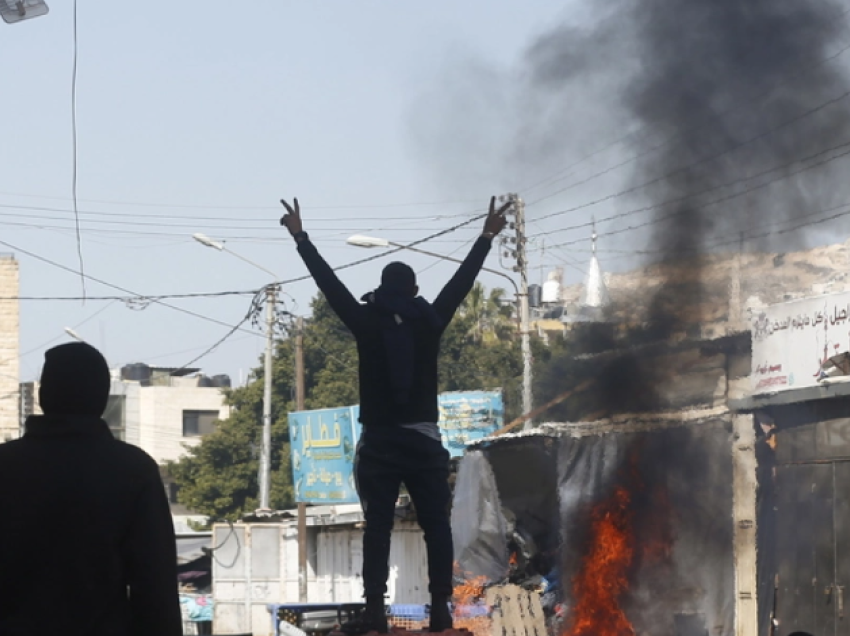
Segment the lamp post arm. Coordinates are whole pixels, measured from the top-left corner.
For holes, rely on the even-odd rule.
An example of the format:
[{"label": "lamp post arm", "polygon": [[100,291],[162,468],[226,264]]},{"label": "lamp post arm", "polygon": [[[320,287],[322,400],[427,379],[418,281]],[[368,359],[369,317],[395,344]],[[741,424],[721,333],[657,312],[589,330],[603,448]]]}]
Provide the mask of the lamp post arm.
[{"label": "lamp post arm", "polygon": [[256,263],[236,252],[230,250],[225,246],[223,250],[245,262],[267,273],[272,276],[274,280],[277,280],[278,278],[277,274]]}]

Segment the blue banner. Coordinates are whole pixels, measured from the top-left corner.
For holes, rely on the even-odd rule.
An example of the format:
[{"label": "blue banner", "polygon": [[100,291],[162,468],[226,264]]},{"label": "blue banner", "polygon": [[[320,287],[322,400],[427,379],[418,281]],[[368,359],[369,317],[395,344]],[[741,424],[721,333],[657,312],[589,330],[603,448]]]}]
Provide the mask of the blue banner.
[{"label": "blue banner", "polygon": [[502,391],[477,391],[444,393],[439,396],[439,406],[440,416],[439,425],[444,445],[449,451],[452,457],[462,456],[466,446],[469,442],[489,436],[504,425],[504,409]]},{"label": "blue banner", "polygon": [[[354,484],[353,465],[356,444],[360,437],[359,404],[354,406],[289,413],[289,421],[295,501],[317,504],[354,503],[359,501]],[[504,425],[504,409],[502,391],[494,390],[444,393],[439,396],[439,426],[443,443],[453,457],[462,457],[467,443],[492,434]]]},{"label": "blue banner", "polygon": [[338,408],[289,413],[290,436],[293,478],[296,501],[317,504],[358,503],[353,474],[353,464],[356,445],[354,423],[358,414],[352,406]]}]

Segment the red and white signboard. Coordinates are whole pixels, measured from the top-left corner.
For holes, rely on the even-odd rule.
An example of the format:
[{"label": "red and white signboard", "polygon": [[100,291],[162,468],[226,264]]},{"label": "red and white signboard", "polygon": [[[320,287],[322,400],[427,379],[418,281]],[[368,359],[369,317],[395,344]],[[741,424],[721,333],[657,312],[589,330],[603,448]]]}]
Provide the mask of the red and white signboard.
[{"label": "red and white signboard", "polygon": [[752,342],[752,386],[754,394],[809,387],[818,385],[822,377],[822,366],[825,361],[837,355],[850,350],[850,293],[846,292],[774,305],[753,316],[751,324]]}]

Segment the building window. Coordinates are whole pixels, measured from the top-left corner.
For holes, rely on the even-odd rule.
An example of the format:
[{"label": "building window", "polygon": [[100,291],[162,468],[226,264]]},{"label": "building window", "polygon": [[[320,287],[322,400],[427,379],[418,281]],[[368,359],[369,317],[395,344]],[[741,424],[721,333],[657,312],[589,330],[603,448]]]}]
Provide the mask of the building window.
[{"label": "building window", "polygon": [[213,432],[215,428],[214,423],[219,417],[219,411],[193,410],[183,410],[183,437],[192,437],[203,436]]}]

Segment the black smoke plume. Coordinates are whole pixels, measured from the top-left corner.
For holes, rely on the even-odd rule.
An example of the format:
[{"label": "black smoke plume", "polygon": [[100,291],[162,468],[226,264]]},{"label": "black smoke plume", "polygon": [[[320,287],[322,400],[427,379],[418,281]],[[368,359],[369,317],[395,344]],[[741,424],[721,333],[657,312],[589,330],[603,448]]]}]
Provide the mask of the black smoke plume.
[{"label": "black smoke plume", "polygon": [[[638,190],[654,211],[653,245],[667,259],[696,258],[718,248],[737,249],[739,236],[750,246],[770,247],[769,230],[803,224],[846,192],[838,169],[847,168],[843,158],[850,148],[849,84],[841,69],[840,46],[846,30],[844,14],[835,3],[800,0],[642,0],[631,4],[630,17],[641,67],[623,93],[624,102],[644,131],[632,143],[642,157],[635,165]],[[675,323],[672,304],[700,304],[700,285],[683,288],[675,278],[676,268],[670,268],[670,280],[665,280],[652,305],[652,321]]]}]

